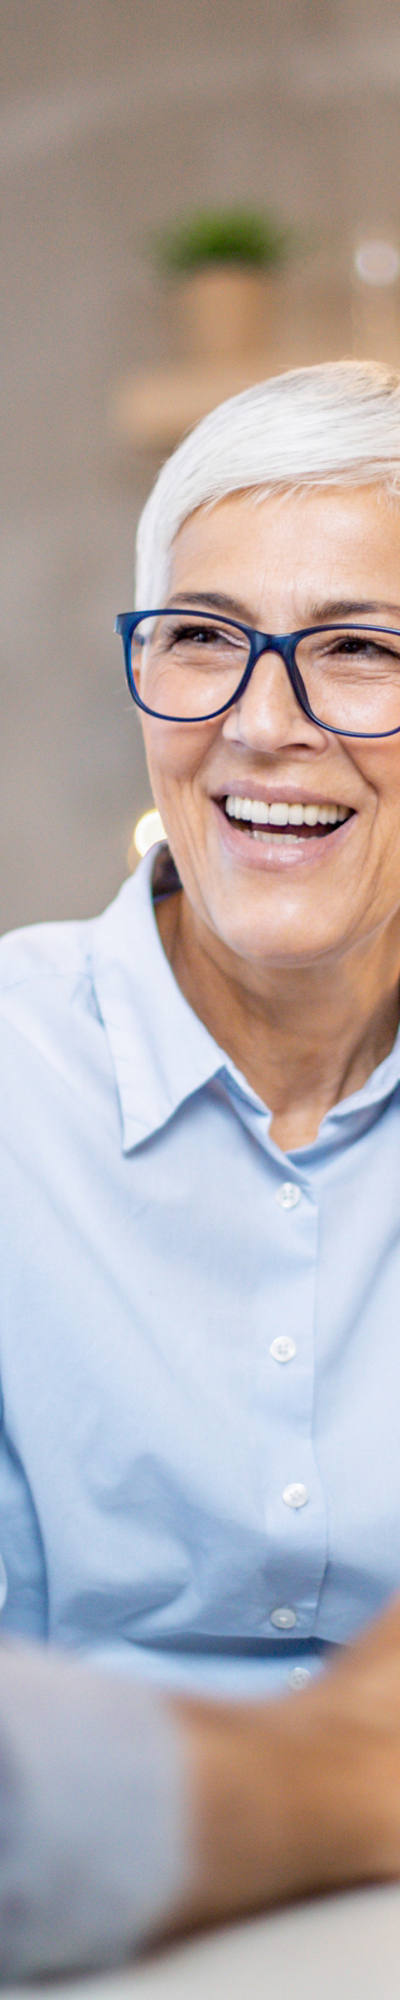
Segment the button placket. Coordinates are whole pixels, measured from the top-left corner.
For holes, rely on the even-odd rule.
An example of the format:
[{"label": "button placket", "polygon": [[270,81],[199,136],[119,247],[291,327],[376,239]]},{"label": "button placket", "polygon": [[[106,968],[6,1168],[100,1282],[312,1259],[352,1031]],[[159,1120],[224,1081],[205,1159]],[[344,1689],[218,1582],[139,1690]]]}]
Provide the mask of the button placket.
[{"label": "button placket", "polygon": [[325,1504],[313,1449],[312,1428],[315,1354],[314,1331],[318,1262],[318,1204],[312,1183],[287,1178],[275,1183],[273,1196],[274,1216],[274,1322],[267,1348],[269,1414],[274,1420],[273,1438],[266,1470],[266,1573],[271,1587],[272,1563],[278,1600],[266,1614],[269,1628],[286,1641],[289,1654],[300,1633],[308,1636],[312,1630],[325,1566],[327,1537]]}]

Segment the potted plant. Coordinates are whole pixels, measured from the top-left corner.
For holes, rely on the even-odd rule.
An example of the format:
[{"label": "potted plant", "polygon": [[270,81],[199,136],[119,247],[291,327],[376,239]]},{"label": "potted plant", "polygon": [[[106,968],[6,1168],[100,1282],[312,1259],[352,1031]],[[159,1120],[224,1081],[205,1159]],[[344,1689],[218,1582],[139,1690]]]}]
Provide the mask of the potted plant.
[{"label": "potted plant", "polygon": [[174,286],[175,321],[179,346],[199,358],[221,358],[225,355],[241,357],[262,344],[268,289],[268,277],[283,267],[293,249],[294,231],[269,214],[235,206],[231,209],[199,210],[157,231],[152,238],[153,257],[159,269]]}]

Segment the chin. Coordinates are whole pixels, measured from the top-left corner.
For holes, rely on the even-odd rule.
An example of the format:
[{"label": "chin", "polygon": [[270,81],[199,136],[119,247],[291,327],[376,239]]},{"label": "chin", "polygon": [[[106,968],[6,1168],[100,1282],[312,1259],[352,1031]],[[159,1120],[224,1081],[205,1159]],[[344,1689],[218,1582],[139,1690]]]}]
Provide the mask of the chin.
[{"label": "chin", "polygon": [[303,921],[297,932],[291,916],[286,925],[278,927],[250,920],[244,916],[242,921],[213,923],[213,929],[224,947],[253,966],[267,964],[295,969],[304,966],[312,966],[316,960],[340,948],[340,940],[331,934],[311,935],[311,926],[306,929]]}]

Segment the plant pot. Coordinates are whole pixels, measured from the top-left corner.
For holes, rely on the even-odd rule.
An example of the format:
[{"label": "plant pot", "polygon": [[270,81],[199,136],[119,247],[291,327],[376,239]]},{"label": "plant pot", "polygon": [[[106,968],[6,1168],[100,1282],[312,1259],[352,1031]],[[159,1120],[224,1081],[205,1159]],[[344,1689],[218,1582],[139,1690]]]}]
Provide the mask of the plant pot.
[{"label": "plant pot", "polygon": [[175,294],[175,321],[177,345],[180,351],[202,359],[242,358],[262,345],[265,329],[266,305],[271,279],[262,271],[220,263],[206,266],[179,279]]}]

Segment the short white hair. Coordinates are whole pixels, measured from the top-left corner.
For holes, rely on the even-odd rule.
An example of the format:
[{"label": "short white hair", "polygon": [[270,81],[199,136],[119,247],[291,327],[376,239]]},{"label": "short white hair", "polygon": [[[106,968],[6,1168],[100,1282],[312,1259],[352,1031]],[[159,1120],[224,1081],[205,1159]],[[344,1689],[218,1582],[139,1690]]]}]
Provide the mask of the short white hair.
[{"label": "short white hair", "polygon": [[256,505],[271,493],[341,485],[382,485],[391,496],[400,493],[400,375],[379,362],[348,359],[288,371],[260,382],[218,405],[189,432],[161,469],[139,519],[136,544],[135,604],[139,608],[161,608],[168,589],[173,541],[181,525],[198,507],[212,508],[225,497],[241,490]]}]

